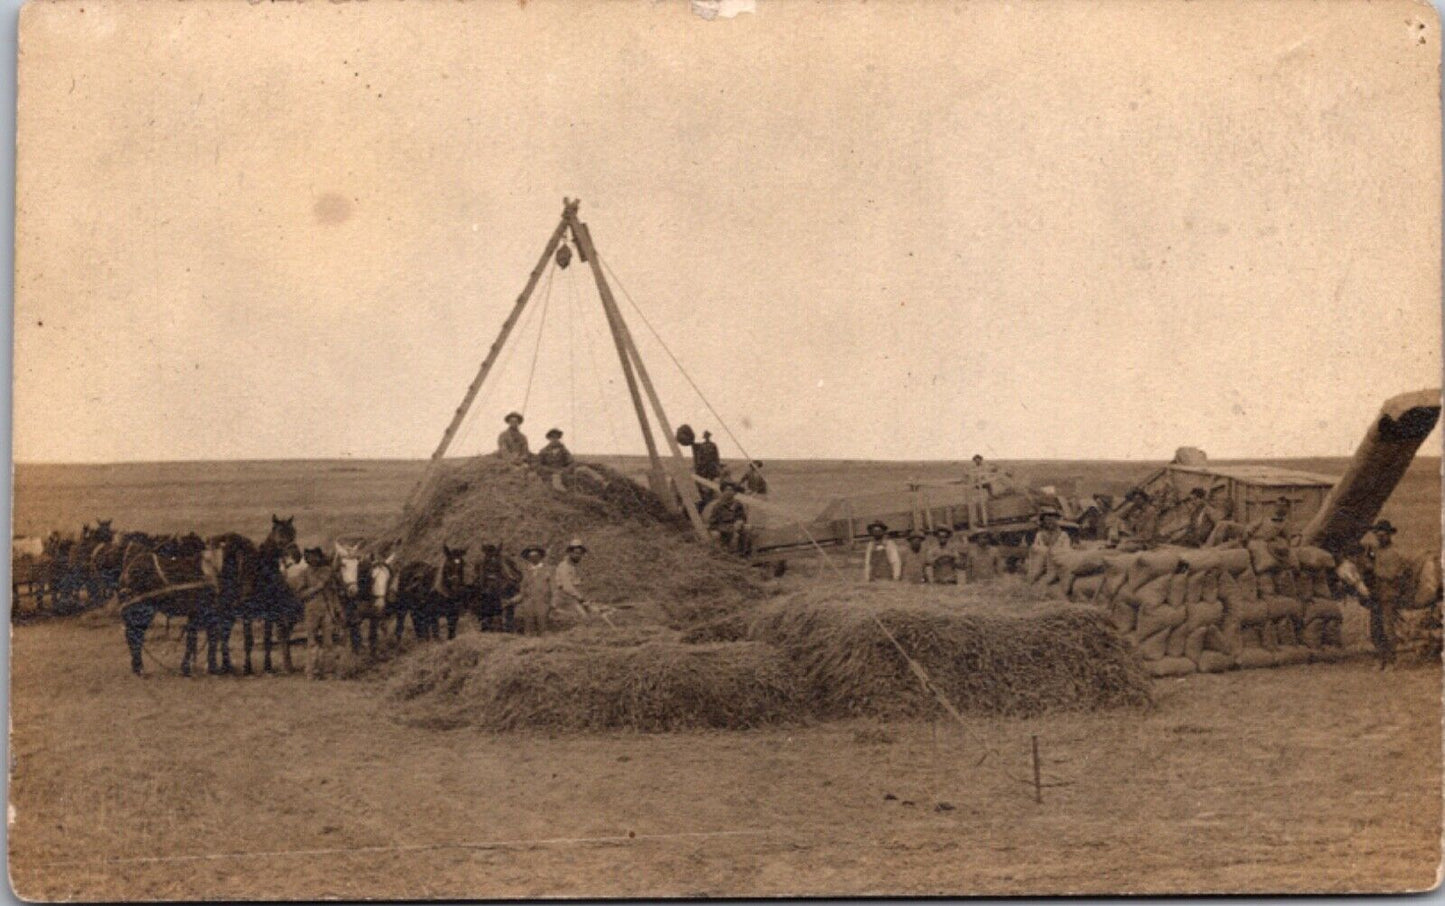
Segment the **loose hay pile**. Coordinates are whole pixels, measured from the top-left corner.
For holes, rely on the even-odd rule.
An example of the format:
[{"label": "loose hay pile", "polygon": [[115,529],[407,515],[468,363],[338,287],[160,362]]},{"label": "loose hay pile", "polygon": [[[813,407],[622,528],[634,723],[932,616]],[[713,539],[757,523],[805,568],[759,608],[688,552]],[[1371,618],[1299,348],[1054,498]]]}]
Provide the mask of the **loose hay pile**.
[{"label": "loose hay pile", "polygon": [[1148,675],[1103,613],[1075,605],[985,598],[979,593],[932,592],[916,587],[819,585],[681,632],[655,627],[612,629],[585,627],[539,639],[477,634],[415,652],[399,662],[388,689],[410,721],[433,727],[477,726],[489,729],[593,730],[619,728],[654,731],[690,728],[747,728],[780,723],[855,716],[906,717],[938,715],[940,707],[871,618],[881,620],[961,712],[979,714],[1025,716],[1056,710],[1081,710],[1144,705],[1150,701]]},{"label": "loose hay pile", "polygon": [[443,544],[469,547],[473,557],[481,543],[499,543],[514,557],[525,545],[544,544],[556,560],[568,539],[580,536],[592,551],[584,567],[584,579],[590,598],[606,603],[647,598],[678,607],[700,599],[729,603],[759,594],[757,584],[746,564],[695,541],[683,516],[670,514],[654,494],[613,469],[591,463],[547,476],[527,466],[505,463],[493,455],[470,460],[442,474],[430,495],[407,524],[399,528],[404,559],[437,561]]},{"label": "loose hay pile", "polygon": [[651,731],[703,728],[743,729],[778,723],[794,716],[799,693],[795,668],[779,650],[753,641],[687,646],[663,631],[579,631],[539,638],[474,634],[419,652],[406,660],[390,683],[389,692],[404,703],[406,720],[440,729],[468,725],[491,729],[598,730],[624,728]]},{"label": "loose hay pile", "polygon": [[800,670],[808,694],[807,710],[819,717],[870,715],[886,717],[930,715],[939,707],[874,621],[880,620],[961,712],[1026,716],[1054,710],[1079,710],[1146,705],[1150,700],[1148,675],[1105,616],[1089,607],[988,599],[988,591],[929,591],[916,586],[854,585],[812,588],[762,606],[751,620],[750,637],[780,646]]}]

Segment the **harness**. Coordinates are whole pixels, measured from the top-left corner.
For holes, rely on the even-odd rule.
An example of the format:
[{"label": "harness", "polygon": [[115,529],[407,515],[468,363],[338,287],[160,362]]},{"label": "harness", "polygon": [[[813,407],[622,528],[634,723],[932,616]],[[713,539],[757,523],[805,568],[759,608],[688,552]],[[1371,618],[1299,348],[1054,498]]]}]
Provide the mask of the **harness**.
[{"label": "harness", "polygon": [[209,579],[184,583],[172,584],[163,567],[159,555],[152,552],[150,557],[157,576],[161,581],[162,587],[125,600],[120,602],[120,607],[124,609],[146,601],[187,591],[209,588],[219,591],[219,581]]}]

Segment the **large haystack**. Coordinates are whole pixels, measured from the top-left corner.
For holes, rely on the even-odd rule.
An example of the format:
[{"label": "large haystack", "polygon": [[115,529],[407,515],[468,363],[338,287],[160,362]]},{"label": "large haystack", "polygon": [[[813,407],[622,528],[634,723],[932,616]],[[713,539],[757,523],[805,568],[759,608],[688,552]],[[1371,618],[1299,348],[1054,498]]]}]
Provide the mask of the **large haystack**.
[{"label": "large haystack", "polygon": [[439,562],[442,544],[468,547],[474,557],[482,543],[501,543],[514,558],[524,545],[545,544],[555,562],[569,538],[581,537],[591,550],[584,567],[584,581],[590,597],[601,602],[652,600],[668,606],[700,597],[725,603],[756,594],[758,589],[747,565],[693,539],[685,518],[669,513],[653,493],[612,469],[592,464],[547,476],[528,466],[505,463],[492,455],[471,460],[443,472],[427,499],[400,532],[403,558]]},{"label": "large haystack", "polygon": [[780,647],[800,671],[810,699],[808,709],[819,718],[866,715],[889,717],[935,714],[939,707],[874,620],[880,620],[961,712],[1026,716],[1051,711],[1146,705],[1150,700],[1150,681],[1136,656],[1104,615],[1089,607],[986,596],[989,592],[886,584],[817,586],[760,606],[749,623],[748,638]]},{"label": "large haystack", "polygon": [[443,728],[471,725],[489,729],[596,730],[623,728],[650,731],[702,728],[743,729],[777,723],[797,716],[798,689],[796,671],[781,651],[753,641],[690,646],[677,641],[673,634],[656,628],[639,630],[582,629],[538,639],[475,633],[413,653],[404,660],[389,684],[389,693],[401,703],[406,720],[425,726]]}]

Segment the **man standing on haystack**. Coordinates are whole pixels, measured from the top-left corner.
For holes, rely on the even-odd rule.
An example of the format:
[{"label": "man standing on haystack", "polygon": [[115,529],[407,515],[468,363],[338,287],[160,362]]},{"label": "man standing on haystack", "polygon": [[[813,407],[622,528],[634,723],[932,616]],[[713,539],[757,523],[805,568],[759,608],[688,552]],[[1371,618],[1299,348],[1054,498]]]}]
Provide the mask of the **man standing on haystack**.
[{"label": "man standing on haystack", "polygon": [[901,558],[896,543],[887,536],[887,525],[880,521],[874,521],[867,526],[870,540],[865,550],[863,565],[863,578],[864,582],[887,581],[897,581],[901,574]]},{"label": "man standing on haystack", "polygon": [[581,588],[580,563],[587,549],[580,539],[574,538],[566,548],[565,555],[552,573],[552,609],[573,608],[581,618],[586,618],[590,612]]},{"label": "man standing on haystack", "polygon": [[525,419],[520,413],[514,411],[507,414],[504,420],[508,426],[498,437],[498,454],[504,461],[519,462],[525,462],[531,458],[527,437],[518,429]]},{"label": "man standing on haystack", "polygon": [[[722,473],[722,466],[718,447],[711,439],[711,432],[704,429],[702,439],[691,444],[694,461],[694,474],[710,481],[718,482]],[[700,510],[718,493],[706,486],[699,486],[700,499],[699,504]]]},{"label": "man standing on haystack", "polygon": [[768,483],[762,472],[763,464],[760,460],[753,460],[750,464],[748,469],[741,479],[741,484],[744,491],[752,496],[765,497],[768,493]]},{"label": "man standing on haystack", "polygon": [[523,635],[539,635],[546,632],[552,593],[552,574],[545,561],[546,552],[543,548],[535,545],[523,548],[521,555],[526,565],[522,566],[516,610],[517,615],[520,619]]}]

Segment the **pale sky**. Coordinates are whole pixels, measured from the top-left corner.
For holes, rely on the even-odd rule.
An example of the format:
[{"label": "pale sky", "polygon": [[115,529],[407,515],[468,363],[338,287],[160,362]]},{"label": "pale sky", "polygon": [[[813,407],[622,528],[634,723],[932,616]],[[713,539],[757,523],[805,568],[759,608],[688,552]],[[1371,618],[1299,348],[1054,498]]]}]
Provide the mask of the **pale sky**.
[{"label": "pale sky", "polygon": [[[1386,396],[1440,384],[1440,215],[1439,26],[1430,7],[1407,2],[874,2],[829,4],[760,0],[758,13],[705,23],[679,2],[262,3],[34,1],[21,14],[14,457],[19,461],[428,456],[571,195],[608,262],[752,455],[764,458],[1164,458],[1186,443],[1218,456],[1347,455]],[[525,426],[535,441],[555,423],[582,452],[641,452],[641,442],[589,273],[579,262],[554,276]],[[543,287],[455,454],[489,450],[507,409],[521,408],[544,300]],[[625,301],[621,303],[674,422],[714,428],[728,456],[738,455]]]}]

